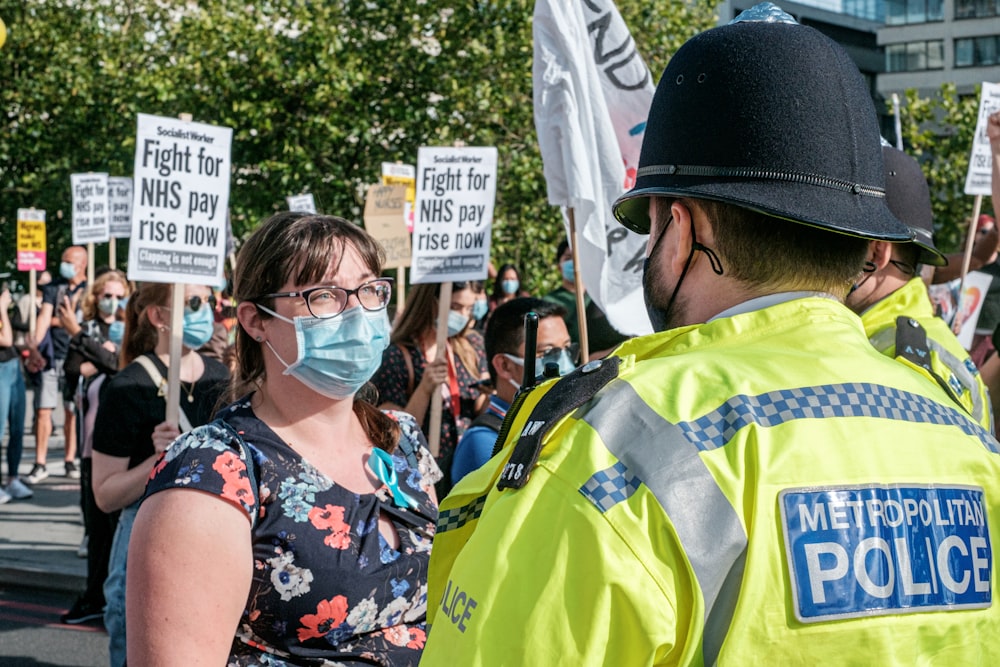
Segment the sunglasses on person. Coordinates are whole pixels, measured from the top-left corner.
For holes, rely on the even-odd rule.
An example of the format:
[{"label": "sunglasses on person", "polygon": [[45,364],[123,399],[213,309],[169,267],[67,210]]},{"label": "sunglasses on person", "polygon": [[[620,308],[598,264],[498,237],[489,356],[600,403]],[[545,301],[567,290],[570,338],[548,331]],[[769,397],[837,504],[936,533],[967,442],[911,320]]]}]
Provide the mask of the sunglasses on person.
[{"label": "sunglasses on person", "polygon": [[212,310],[214,310],[217,302],[215,296],[213,295],[206,298],[197,295],[189,298],[185,303],[185,307],[192,312],[197,312],[205,302],[208,304]]}]

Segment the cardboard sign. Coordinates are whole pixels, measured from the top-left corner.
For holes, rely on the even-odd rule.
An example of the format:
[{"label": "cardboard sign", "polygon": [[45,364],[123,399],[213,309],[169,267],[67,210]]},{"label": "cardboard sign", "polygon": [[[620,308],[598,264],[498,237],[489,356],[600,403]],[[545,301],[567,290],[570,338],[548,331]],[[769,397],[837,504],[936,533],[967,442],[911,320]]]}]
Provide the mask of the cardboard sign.
[{"label": "cardboard sign", "polygon": [[128,238],[131,233],[133,190],[133,182],[131,177],[108,177],[108,184],[110,215],[109,226],[110,236],[114,238]]},{"label": "cardboard sign", "polygon": [[991,195],[992,153],[986,130],[989,116],[1000,109],[1000,85],[983,81],[982,85],[979,109],[972,150],[970,157],[964,192],[970,195]]},{"label": "cardboard sign", "polygon": [[386,268],[409,267],[411,260],[411,250],[410,235],[407,231],[405,221],[406,187],[401,185],[373,185],[368,188],[364,213],[364,227],[383,247],[386,253]]},{"label": "cardboard sign", "polygon": [[414,223],[413,209],[416,193],[415,187],[416,179],[416,168],[412,165],[407,164],[383,162],[381,166],[381,181],[383,185],[402,185],[406,187],[404,210],[404,217],[407,231],[412,234]]},{"label": "cardboard sign", "polygon": [[490,256],[491,232],[497,175],[497,151],[495,147],[421,147],[419,151],[415,221],[412,245],[411,282],[415,284],[475,280],[485,280]]},{"label": "cardboard sign", "polygon": [[128,275],[129,280],[214,285],[221,283],[226,249],[226,230],[230,176],[232,129],[143,114],[138,114],[134,179],[133,216],[129,252]]},{"label": "cardboard sign", "polygon": [[46,252],[47,244],[46,240],[45,211],[36,209],[17,209],[17,271],[44,271],[46,267]]},{"label": "cardboard sign", "polygon": [[72,203],[72,240],[74,245],[82,245],[90,243],[106,243],[109,239],[109,210],[108,177],[107,173],[80,173],[71,175]]},{"label": "cardboard sign", "polygon": [[[982,272],[974,271],[966,274],[964,281],[956,281],[962,283],[962,290],[956,300],[957,304],[955,317],[952,323],[952,330],[965,350],[971,349],[979,318],[986,295],[993,278],[988,274]],[[982,333],[991,334],[991,330]]]},{"label": "cardboard sign", "polygon": [[313,194],[309,193],[299,194],[300,195],[287,196],[286,199],[290,211],[297,212],[301,212],[313,214],[317,213]]}]

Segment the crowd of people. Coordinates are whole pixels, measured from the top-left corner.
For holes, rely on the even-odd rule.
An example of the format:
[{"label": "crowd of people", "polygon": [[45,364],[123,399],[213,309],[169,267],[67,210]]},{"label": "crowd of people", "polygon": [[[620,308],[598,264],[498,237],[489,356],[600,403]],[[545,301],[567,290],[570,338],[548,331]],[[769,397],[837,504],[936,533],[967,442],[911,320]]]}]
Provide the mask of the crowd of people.
[{"label": "crowd of people", "polygon": [[[105,621],[112,665],[185,664],[711,664],[729,662],[989,663],[996,659],[1000,606],[992,604],[995,536],[1000,535],[1000,446],[994,433],[995,351],[977,364],[934,310],[926,285],[953,278],[962,258],[943,254],[934,244],[930,192],[917,161],[881,141],[867,86],[844,50],[771,6],[694,37],[673,56],[652,99],[635,186],[613,205],[620,224],[649,238],[642,286],[653,335],[622,337],[580,289],[567,241],[554,250],[561,286],[550,294],[532,295],[516,265],[501,262],[490,283],[417,284],[391,320],[393,280],[383,275],[384,252],[363,229],[337,216],[281,212],[261,222],[240,250],[228,290],[188,284],[182,303],[171,303],[169,284],[131,285],[120,271],[102,270],[88,286],[83,248],[65,250],[57,279],[42,289],[34,332],[9,319],[10,293],[0,292],[0,423],[10,420],[4,502],[25,497],[49,474],[45,448],[55,408],[67,410],[65,476],[79,475],[89,544],[87,588],[64,622]],[[19,479],[25,405],[24,370],[34,387],[36,458],[30,474]],[[164,389],[169,367],[179,368],[180,423],[167,421]],[[976,268],[995,263],[1000,236],[985,226],[975,245]],[[170,359],[172,308],[184,308],[181,355]],[[1000,186],[1000,112],[989,119],[996,188]],[[441,405],[441,427],[431,430],[433,404]]]}]

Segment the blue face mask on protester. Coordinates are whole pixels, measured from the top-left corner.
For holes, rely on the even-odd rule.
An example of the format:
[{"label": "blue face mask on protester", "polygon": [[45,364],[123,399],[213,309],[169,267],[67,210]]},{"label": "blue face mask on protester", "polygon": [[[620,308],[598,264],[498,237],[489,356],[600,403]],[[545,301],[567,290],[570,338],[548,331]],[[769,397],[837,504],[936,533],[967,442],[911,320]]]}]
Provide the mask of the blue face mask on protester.
[{"label": "blue face mask on protester", "polygon": [[477,321],[482,319],[488,313],[488,301],[485,299],[479,299],[473,304],[472,317]]},{"label": "blue face mask on protester", "polygon": [[[558,362],[559,373],[560,377],[572,372],[576,367],[570,354],[566,349],[562,349],[559,354],[557,364]],[[520,366],[524,367],[524,359],[507,353],[502,353],[509,359]],[[536,360],[536,372],[540,374],[543,370],[543,365],[547,360],[539,356]]]},{"label": "blue face mask on protester", "polygon": [[309,316],[286,318],[259,304],[260,309],[283,321],[294,324],[297,343],[297,360],[289,365],[278,355],[269,341],[265,343],[286,368],[283,374],[292,376],[318,393],[334,399],[345,399],[356,393],[377,371],[382,361],[382,354],[389,344],[389,321],[385,310],[369,311],[360,306],[345,311],[336,317],[320,319]]},{"label": "blue face mask on protester", "polygon": [[103,298],[99,300],[97,306],[100,312],[106,315],[112,315],[119,306],[119,299],[116,297],[111,297],[107,298]]},{"label": "blue face mask on protester", "polygon": [[502,289],[504,293],[510,295],[514,294],[518,291],[519,285],[519,280],[515,279],[509,280],[503,280],[501,284]]},{"label": "blue face mask on protester", "polygon": [[77,271],[75,265],[71,262],[61,262],[59,272],[61,277],[67,280],[73,279],[76,275]]},{"label": "blue face mask on protester", "polygon": [[123,339],[125,326],[124,322],[116,320],[110,324],[108,334],[109,340],[116,345],[120,346]]},{"label": "blue face mask on protester", "polygon": [[469,322],[469,318],[459,312],[451,309],[449,312],[447,327],[448,327],[448,337],[454,337],[463,331]]},{"label": "blue face mask on protester", "polygon": [[211,308],[204,306],[195,311],[185,308],[183,324],[182,344],[189,349],[195,350],[200,348],[209,342],[213,334],[214,328],[214,316]]},{"label": "blue face mask on protester", "polygon": [[574,282],[575,278],[575,273],[574,264],[572,259],[562,262],[560,266],[562,277],[569,282]]}]

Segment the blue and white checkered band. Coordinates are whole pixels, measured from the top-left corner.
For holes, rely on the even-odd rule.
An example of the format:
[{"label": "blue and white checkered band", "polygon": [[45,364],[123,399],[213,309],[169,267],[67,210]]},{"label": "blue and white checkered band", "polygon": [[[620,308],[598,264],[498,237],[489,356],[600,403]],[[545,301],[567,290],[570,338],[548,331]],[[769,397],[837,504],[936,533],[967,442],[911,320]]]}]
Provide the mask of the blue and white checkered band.
[{"label": "blue and white checkered band", "polygon": [[616,504],[625,500],[633,494],[639,487],[641,482],[635,475],[631,474],[621,462],[616,462],[612,467],[594,473],[591,477],[579,490],[581,494],[593,503],[601,512],[605,512]]}]

